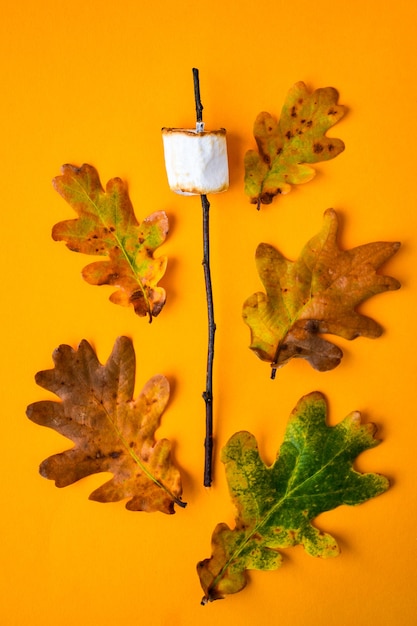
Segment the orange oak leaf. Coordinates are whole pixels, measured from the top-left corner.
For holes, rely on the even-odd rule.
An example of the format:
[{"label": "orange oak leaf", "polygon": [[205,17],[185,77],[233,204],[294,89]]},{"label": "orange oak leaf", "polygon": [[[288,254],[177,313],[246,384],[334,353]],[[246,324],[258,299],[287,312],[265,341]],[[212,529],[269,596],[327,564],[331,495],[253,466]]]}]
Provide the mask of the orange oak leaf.
[{"label": "orange oak leaf", "polygon": [[62,402],[48,401],[35,402],[27,407],[27,415],[34,423],[54,429],[75,443],[74,447],[44,460],[40,467],[40,473],[46,478],[54,480],[57,487],[64,487],[94,473],[111,472],[114,476],[90,495],[90,499],[100,502],[113,502],[128,498],[126,508],[133,511],[159,511],[169,514],[174,513],[174,503],[184,508],[185,504],[181,499],[182,488],[180,474],[171,459],[171,443],[166,439],[155,441],[154,435],[169,398],[169,383],[163,375],[156,375],[147,382],[136,400],[133,399],[135,376],[135,354],[131,340],[126,337],[121,337],[116,340],[112,353],[104,366],[100,364],[94,351],[88,342],[83,340],[76,351],[67,345],[58,346],[53,355],[54,369],[38,372],[36,379],[37,384],[59,396]]},{"label": "orange oak leaf", "polygon": [[349,340],[360,336],[375,338],[381,335],[383,329],[377,322],[357,311],[355,307],[370,297],[388,290],[398,289],[401,285],[396,279],[376,273],[378,268],[398,250],[400,243],[376,242],[359,246],[349,250],[341,250],[337,243],[338,224],[337,213],[332,209],[325,211],[322,231],[307,243],[297,261],[289,261],[271,245],[263,243],[258,246],[256,253],[256,262],[259,275],[267,293],[257,292],[247,299],[243,307],[243,317],[251,332],[251,348],[261,359],[271,363],[273,378],[277,369],[294,357],[303,357],[318,371],[330,370],[339,364],[343,354],[337,346],[320,336],[324,333],[336,335]]},{"label": "orange oak leaf", "polygon": [[150,321],[159,314],[165,303],[166,297],[165,289],[156,285],[165,273],[167,262],[166,256],[154,257],[154,252],[164,241],[168,232],[168,218],[163,211],[154,212],[140,223],[136,219],[125,183],[119,178],[114,178],[109,181],[104,192],[96,169],[90,165],[85,164],[80,167],[65,164],[62,168],[62,175],[53,178],[53,185],[57,192],[67,201],[78,214],[78,219],[62,221],[53,226],[52,236],[55,241],[64,241],[70,250],[91,255],[108,256],[107,260],[94,262],[86,266],[82,273],[84,280],[93,285],[111,285],[120,288],[110,296],[111,302],[125,306],[133,305],[135,312],[140,316],[148,316]]},{"label": "orange oak leaf", "polygon": [[250,202],[257,205],[258,210],[261,204],[270,204],[275,196],[288,193],[291,189],[291,185],[309,182],[315,175],[315,170],[308,164],[333,159],[344,150],[344,143],[339,139],[326,137],[326,132],[344,116],[346,110],[344,106],[337,104],[338,92],[332,87],[321,88],[310,93],[303,82],[297,82],[288,93],[279,121],[267,112],[262,112],[257,116],[254,126],[254,134],[259,152],[250,149],[245,156],[245,192],[250,198]]}]

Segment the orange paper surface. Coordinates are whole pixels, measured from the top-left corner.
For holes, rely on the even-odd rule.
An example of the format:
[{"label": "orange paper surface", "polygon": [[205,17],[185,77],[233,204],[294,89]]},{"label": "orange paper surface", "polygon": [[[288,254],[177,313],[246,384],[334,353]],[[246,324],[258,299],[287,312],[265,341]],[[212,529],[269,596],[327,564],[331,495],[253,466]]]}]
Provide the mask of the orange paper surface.
[{"label": "orange paper surface", "polygon": [[[0,622],[6,626],[52,626],[142,624],[155,626],[262,625],[413,626],[416,622],[416,483],[417,431],[414,403],[416,338],[415,332],[417,247],[416,160],[416,5],[408,0],[384,3],[354,0],[350,3],[215,0],[204,4],[183,0],[56,3],[6,0],[0,23],[2,214],[1,510]],[[204,607],[195,565],[211,553],[210,538],[217,521],[233,525],[234,514],[218,452],[234,432],[244,429],[256,434],[264,460],[272,463],[281,442],[289,414],[301,396],[317,389],[325,394],[329,403],[329,423],[337,423],[354,409],[378,425],[382,444],[358,457],[358,469],[386,474],[393,484],[386,494],[355,508],[343,507],[321,515],[316,524],[339,540],[341,556],[323,561],[308,556],[301,547],[285,550],[283,568],[273,572],[252,572],[245,591]],[[37,473],[40,461],[71,446],[71,442],[25,418],[27,404],[54,396],[34,384],[35,372],[52,367],[52,351],[63,342],[76,347],[82,338],[89,340],[104,363],[118,335],[132,337],[137,355],[137,391],[156,372],[167,375],[174,390],[158,434],[173,440],[175,458],[182,471],[187,508],[172,516],[126,512],[124,503],[102,504],[89,501],[87,496],[109,476],[95,475],[61,491]],[[307,240],[321,229],[323,212],[331,206],[341,215],[341,245],[346,248],[377,240],[402,241],[402,248],[383,270],[403,282],[402,290],[373,297],[360,308],[385,327],[380,339],[333,340],[345,351],[341,365],[332,372],[317,373],[304,361],[294,360],[269,380],[269,367],[249,351],[249,331],[240,318],[243,300],[262,287],[254,263],[255,248],[263,240],[294,260]],[[112,288],[89,286],[79,272],[92,259],[73,253],[51,239],[52,225],[76,215],[50,185],[64,163],[96,166],[103,184],[116,175],[126,180],[138,220],[159,209],[168,212],[171,233],[159,253],[169,255],[168,271],[161,283],[167,291],[167,306],[152,324],[107,301]],[[278,115],[289,87],[301,79],[312,89],[333,85],[350,112],[328,134],[343,139],[347,150],[334,160],[316,166],[317,178],[258,212],[243,192],[243,156],[255,144],[251,127],[260,110]],[[199,197],[180,197],[169,190],[164,167],[161,127],[193,127],[195,118],[192,67],[199,67],[206,129],[227,128],[230,175],[230,191],[210,197],[211,259],[217,329],[214,382],[215,480],[210,491],[203,487],[204,400],[207,323],[202,261],[202,223]]]}]

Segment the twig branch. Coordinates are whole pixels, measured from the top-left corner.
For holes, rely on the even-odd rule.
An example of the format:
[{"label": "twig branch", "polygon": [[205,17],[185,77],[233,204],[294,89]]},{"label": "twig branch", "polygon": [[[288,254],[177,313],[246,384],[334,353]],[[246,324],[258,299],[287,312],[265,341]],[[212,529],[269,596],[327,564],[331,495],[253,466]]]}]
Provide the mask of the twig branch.
[{"label": "twig branch", "polygon": [[[214,340],[216,327],[214,319],[214,312],[210,265],[209,219],[209,214],[210,204],[206,195],[201,195],[201,201],[203,212],[203,265],[205,281],[208,321],[208,344],[206,378],[206,388],[202,395],[205,402],[206,410],[206,426],[205,441],[204,486],[211,486],[212,480],[213,436],[213,384]],[[202,123],[202,116],[203,106],[200,99],[200,93],[198,69],[193,68],[194,88],[197,123]]]},{"label": "twig branch", "polygon": [[201,102],[200,93],[199,75],[199,71],[197,68],[193,68],[194,95],[195,99],[196,113],[196,122],[202,122],[202,118],[203,106]]},{"label": "twig branch", "polygon": [[213,389],[212,385],[213,373],[214,351],[214,340],[216,328],[214,320],[214,311],[210,267],[209,244],[209,211],[210,205],[206,195],[202,195],[201,200],[203,211],[203,265],[205,280],[207,302],[208,324],[208,351],[207,355],[206,388],[202,395],[206,405],[206,424],[205,449],[204,486],[210,486],[212,481],[213,434]]}]

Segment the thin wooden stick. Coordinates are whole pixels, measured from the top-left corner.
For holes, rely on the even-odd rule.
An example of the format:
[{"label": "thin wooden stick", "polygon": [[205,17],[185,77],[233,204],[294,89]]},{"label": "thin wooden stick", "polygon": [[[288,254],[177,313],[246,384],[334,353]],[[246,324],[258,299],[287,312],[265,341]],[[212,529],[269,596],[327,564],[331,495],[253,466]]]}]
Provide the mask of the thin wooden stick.
[{"label": "thin wooden stick", "polygon": [[206,195],[202,195],[201,200],[203,211],[203,248],[204,252],[203,261],[203,265],[205,280],[207,302],[208,324],[208,350],[207,355],[206,388],[202,395],[206,405],[206,422],[205,451],[204,482],[204,486],[210,486],[212,482],[213,433],[213,387],[212,383],[213,377],[214,347],[214,340],[216,328],[214,320],[214,311],[212,289],[210,268],[209,245],[209,210],[210,206]]},{"label": "thin wooden stick", "polygon": [[197,123],[202,122],[202,118],[203,106],[201,102],[200,93],[199,75],[199,71],[197,68],[193,68],[194,95],[195,99],[196,115],[196,119]]},{"label": "thin wooden stick", "polygon": [[[208,344],[206,378],[206,388],[202,395],[205,402],[206,410],[206,426],[205,441],[204,486],[211,487],[212,479],[213,441],[213,383],[214,341],[216,328],[214,317],[213,297],[210,267],[209,215],[210,204],[206,195],[201,195],[201,201],[203,213],[203,264],[205,283],[207,304],[208,326]],[[194,89],[196,109],[196,119],[197,123],[202,123],[202,116],[203,106],[200,98],[199,75],[198,69],[193,68]]]}]

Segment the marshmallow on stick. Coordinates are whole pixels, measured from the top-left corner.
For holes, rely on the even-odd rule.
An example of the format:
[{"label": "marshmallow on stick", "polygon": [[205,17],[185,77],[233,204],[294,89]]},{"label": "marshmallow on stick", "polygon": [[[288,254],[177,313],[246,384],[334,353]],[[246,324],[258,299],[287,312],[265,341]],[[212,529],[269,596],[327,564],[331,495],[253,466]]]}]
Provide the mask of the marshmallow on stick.
[{"label": "marshmallow on stick", "polygon": [[204,195],[226,191],[229,185],[228,162],[227,156],[226,133],[225,129],[210,131],[191,129],[163,128],[162,133],[164,148],[165,163],[169,186],[174,192],[185,195]]},{"label": "marshmallow on stick", "polygon": [[208,325],[208,347],[207,354],[206,387],[202,395],[206,408],[206,432],[204,444],[205,451],[204,462],[204,486],[209,487],[212,482],[213,432],[213,380],[214,338],[216,327],[214,319],[213,297],[210,272],[209,213],[210,204],[207,198],[207,194],[225,192],[229,185],[226,133],[224,129],[205,131],[202,116],[203,107],[200,99],[199,76],[198,69],[193,68],[194,91],[196,110],[196,129],[162,128],[165,162],[168,181],[171,190],[181,195],[200,195],[203,212],[203,264],[207,301]]}]

